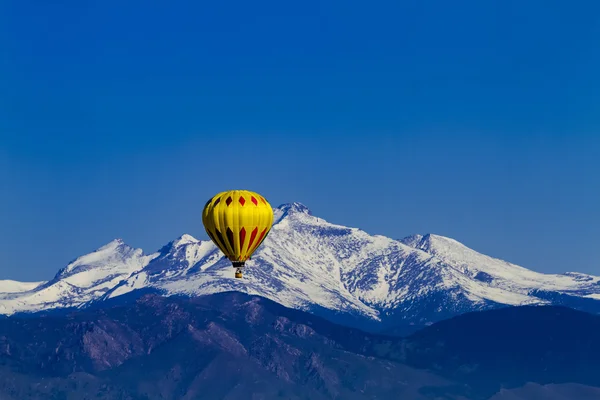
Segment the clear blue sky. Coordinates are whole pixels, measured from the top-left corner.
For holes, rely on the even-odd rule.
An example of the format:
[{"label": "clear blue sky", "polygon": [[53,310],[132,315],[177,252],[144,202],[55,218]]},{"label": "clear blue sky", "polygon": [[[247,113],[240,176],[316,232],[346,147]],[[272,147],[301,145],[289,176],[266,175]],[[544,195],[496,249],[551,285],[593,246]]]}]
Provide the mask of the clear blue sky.
[{"label": "clear blue sky", "polygon": [[205,201],[219,190],[247,188],[263,193],[273,205],[298,200],[329,221],[397,238],[414,233],[435,233],[450,236],[480,251],[539,271],[558,272],[573,270],[600,274],[600,3],[596,1],[437,1],[241,2],[117,1],[2,1],[0,11],[0,279],[47,280],[65,263],[118,237],[150,252],[185,232],[205,239],[200,214]]}]

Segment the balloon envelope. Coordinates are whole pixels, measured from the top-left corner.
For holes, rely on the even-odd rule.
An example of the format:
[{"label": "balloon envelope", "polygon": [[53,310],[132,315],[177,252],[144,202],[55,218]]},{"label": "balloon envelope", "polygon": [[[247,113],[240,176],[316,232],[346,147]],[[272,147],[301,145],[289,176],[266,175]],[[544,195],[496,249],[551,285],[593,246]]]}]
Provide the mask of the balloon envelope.
[{"label": "balloon envelope", "polygon": [[265,239],[270,231],[274,217],[272,208],[265,198],[257,193],[245,190],[233,190],[219,193],[209,200],[205,205],[202,216],[202,221],[207,233],[211,239],[236,267],[242,266],[250,257]]}]

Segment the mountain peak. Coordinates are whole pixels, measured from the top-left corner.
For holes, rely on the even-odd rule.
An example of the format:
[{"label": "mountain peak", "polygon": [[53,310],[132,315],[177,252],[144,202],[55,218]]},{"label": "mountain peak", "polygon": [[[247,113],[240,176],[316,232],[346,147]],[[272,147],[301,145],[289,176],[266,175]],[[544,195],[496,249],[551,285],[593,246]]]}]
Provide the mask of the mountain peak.
[{"label": "mountain peak", "polygon": [[436,250],[440,250],[440,248],[457,248],[471,250],[461,243],[451,238],[430,233],[423,235],[417,234],[409,236],[400,240],[403,243],[411,247],[428,252]]},{"label": "mountain peak", "polygon": [[197,244],[201,242],[201,241],[192,236],[188,234],[184,234],[162,247],[158,252],[162,254],[166,254],[185,246],[192,244]]},{"label": "mountain peak", "polygon": [[[59,270],[53,281],[65,280],[67,283],[82,287],[91,285],[95,282],[106,278],[106,273],[110,276],[118,276],[120,271],[127,275],[131,272],[140,269],[144,261],[145,257],[142,249],[136,249],[126,244],[121,238],[117,238],[91,253],[79,257],[71,262],[65,267]],[[68,278],[88,271],[94,271],[79,276],[70,280]]]},{"label": "mountain peak", "polygon": [[120,246],[126,245],[123,239],[119,238],[117,238],[103,246],[97,249],[95,252],[98,252],[115,249]]},{"label": "mountain peak", "polygon": [[274,225],[280,222],[287,217],[304,216],[312,216],[310,209],[303,204],[298,202],[291,203],[285,203],[280,205],[274,209]]},{"label": "mountain peak", "polygon": [[288,213],[292,212],[308,214],[308,215],[312,215],[312,214],[309,208],[303,204],[298,202],[295,202],[291,203],[287,203],[283,204],[278,207],[276,207],[284,213]]},{"label": "mountain peak", "polygon": [[400,239],[400,242],[410,247],[416,248],[423,238],[423,235],[418,234],[414,234],[406,237],[402,239]]},{"label": "mountain peak", "polygon": [[417,248],[421,250],[429,252],[434,247],[434,243],[438,237],[437,236],[430,233],[426,233],[416,245],[416,249]]},{"label": "mountain peak", "polygon": [[199,242],[199,240],[188,234],[184,234],[172,242],[174,247],[179,247],[185,245]]}]

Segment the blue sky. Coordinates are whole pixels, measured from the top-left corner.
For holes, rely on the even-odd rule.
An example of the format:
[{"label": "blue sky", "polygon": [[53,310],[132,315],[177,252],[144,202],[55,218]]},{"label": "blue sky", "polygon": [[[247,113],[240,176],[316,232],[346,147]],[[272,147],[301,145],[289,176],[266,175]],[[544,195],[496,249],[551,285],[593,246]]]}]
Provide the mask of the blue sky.
[{"label": "blue sky", "polygon": [[45,280],[72,259],[118,237],[150,252],[185,232],[206,239],[200,219],[201,208],[213,193],[231,188],[246,188],[262,192],[273,205],[294,201],[305,203],[315,214],[330,221],[397,238],[414,233],[435,233],[450,236],[484,253],[540,271],[559,272],[572,270],[600,274],[598,239],[600,235],[600,72],[600,3],[552,1],[439,1],[323,2],[120,2],[34,1],[2,2],[0,15],[0,279]]}]

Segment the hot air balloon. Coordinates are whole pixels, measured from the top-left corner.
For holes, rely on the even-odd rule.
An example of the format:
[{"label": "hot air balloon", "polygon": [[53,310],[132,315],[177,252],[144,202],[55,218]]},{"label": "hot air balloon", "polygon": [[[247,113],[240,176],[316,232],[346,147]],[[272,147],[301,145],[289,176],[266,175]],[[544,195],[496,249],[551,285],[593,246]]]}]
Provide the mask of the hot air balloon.
[{"label": "hot air balloon", "polygon": [[211,239],[230,261],[235,269],[235,278],[242,278],[242,269],[246,262],[265,239],[270,231],[274,217],[272,208],[265,198],[257,193],[245,190],[233,190],[219,193],[210,199],[205,205],[202,216],[203,224],[208,235]]}]

